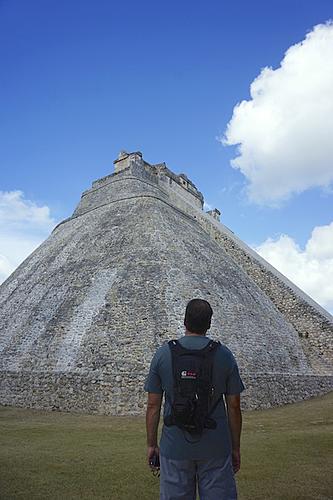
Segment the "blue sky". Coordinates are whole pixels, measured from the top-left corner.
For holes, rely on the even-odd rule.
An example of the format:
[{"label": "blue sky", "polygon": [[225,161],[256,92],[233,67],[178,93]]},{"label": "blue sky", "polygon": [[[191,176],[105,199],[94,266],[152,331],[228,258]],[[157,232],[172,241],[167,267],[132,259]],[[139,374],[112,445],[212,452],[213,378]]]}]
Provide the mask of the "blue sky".
[{"label": "blue sky", "polygon": [[[255,247],[328,309],[333,310],[333,292],[328,281],[333,264],[332,186],[333,174],[330,140],[325,138],[333,130],[328,111],[333,100],[332,90],[324,85],[331,67],[325,61],[332,42],[332,26],[323,24],[333,17],[332,1],[225,1],[195,2],[122,1],[0,0],[0,169],[0,224],[0,276],[5,277],[33,247],[46,237],[53,223],[70,216],[82,193],[92,181],[113,171],[113,161],[121,149],[142,151],[146,160],[152,163],[165,161],[173,171],[186,173],[203,193],[208,204],[221,209],[223,222],[247,243]],[[287,50],[305,40],[308,33],[308,41],[283,62]],[[234,169],[229,162],[237,157],[237,143],[243,148],[242,159]],[[242,100],[249,102],[233,120],[234,109]],[[257,77],[261,88],[251,95],[250,86]],[[273,68],[268,75],[261,73],[264,67]],[[229,145],[221,143],[222,136]],[[230,134],[226,137],[228,123]]]}]

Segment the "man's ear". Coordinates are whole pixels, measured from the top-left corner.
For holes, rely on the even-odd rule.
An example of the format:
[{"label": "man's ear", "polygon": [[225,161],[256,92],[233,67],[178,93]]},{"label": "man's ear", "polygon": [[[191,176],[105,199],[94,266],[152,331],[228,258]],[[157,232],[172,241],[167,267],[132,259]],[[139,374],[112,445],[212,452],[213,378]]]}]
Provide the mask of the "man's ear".
[{"label": "man's ear", "polygon": [[210,319],[207,330],[209,330],[211,326],[211,321]]}]

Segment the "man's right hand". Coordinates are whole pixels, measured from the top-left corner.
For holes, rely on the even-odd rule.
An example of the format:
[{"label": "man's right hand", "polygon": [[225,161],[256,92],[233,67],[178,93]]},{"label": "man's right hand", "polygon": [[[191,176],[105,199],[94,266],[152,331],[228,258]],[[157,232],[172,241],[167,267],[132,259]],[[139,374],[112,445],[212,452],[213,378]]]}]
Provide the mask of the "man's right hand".
[{"label": "man's right hand", "polygon": [[240,469],[240,464],[241,460],[240,455],[240,449],[238,448],[239,449],[232,450],[232,461],[233,471],[235,475]]},{"label": "man's right hand", "polygon": [[159,447],[157,446],[148,446],[147,449],[147,455],[148,463],[149,467],[153,470],[159,469],[159,467],[157,467],[151,463],[153,460],[155,455],[159,457]]}]

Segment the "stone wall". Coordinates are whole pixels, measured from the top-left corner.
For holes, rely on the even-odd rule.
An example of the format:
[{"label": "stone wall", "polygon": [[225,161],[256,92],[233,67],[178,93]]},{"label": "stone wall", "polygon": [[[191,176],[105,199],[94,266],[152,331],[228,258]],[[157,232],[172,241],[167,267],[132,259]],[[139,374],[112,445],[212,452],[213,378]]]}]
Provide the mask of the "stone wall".
[{"label": "stone wall", "polygon": [[[123,366],[133,374],[129,376],[119,373],[102,377],[91,373],[79,374],[72,373],[60,374],[25,372],[0,372],[0,400],[2,405],[13,405],[19,407],[27,407],[39,409],[110,415],[144,415],[146,403],[146,394],[140,389],[144,383],[142,367],[138,366],[133,371],[133,365]],[[332,390],[333,376],[313,376],[278,374],[242,374],[246,389],[242,396],[242,409],[247,410],[269,408],[308,399],[312,397],[324,394]],[[27,401],[27,392],[30,398]],[[137,377],[136,372],[141,372]]]},{"label": "stone wall", "polygon": [[197,208],[197,209],[202,210],[203,204],[203,198],[202,194],[198,191],[192,182],[185,176],[180,175],[178,176],[174,174],[165,167],[159,167],[155,170],[157,171],[159,185],[164,187],[170,195],[170,190],[176,194],[176,197],[182,199],[186,203]]}]

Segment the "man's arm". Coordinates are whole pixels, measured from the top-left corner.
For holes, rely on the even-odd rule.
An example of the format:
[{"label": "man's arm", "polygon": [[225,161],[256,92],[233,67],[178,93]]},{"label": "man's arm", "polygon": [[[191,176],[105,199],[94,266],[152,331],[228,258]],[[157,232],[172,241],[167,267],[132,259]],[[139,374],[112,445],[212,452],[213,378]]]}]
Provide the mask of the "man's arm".
[{"label": "man's arm", "polygon": [[240,440],[242,424],[242,416],[240,406],[240,395],[239,394],[235,395],[226,395],[226,399],[228,418],[228,423],[230,431],[232,446],[232,461],[234,473],[238,472],[240,468]]},{"label": "man's arm", "polygon": [[147,453],[148,465],[150,465],[150,461],[155,453],[159,455],[159,449],[157,443],[157,435],[159,422],[160,418],[160,414],[162,399],[162,394],[158,393],[148,393],[148,398],[146,414],[146,420],[147,442]]}]

